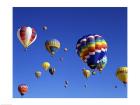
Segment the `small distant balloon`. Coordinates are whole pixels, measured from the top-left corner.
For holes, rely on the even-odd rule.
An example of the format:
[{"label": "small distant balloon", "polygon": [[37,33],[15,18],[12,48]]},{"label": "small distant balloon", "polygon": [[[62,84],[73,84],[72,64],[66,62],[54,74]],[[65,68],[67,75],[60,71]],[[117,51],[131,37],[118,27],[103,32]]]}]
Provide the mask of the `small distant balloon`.
[{"label": "small distant balloon", "polygon": [[125,67],[119,67],[116,72],[116,75],[119,80],[125,84],[127,84],[128,72],[128,68],[124,66]]},{"label": "small distant balloon", "polygon": [[35,74],[36,78],[40,78],[42,74],[40,71],[36,71]]},{"label": "small distant balloon", "polygon": [[54,75],[55,71],[55,68],[51,68],[53,67],[49,68],[49,73],[52,75]]},{"label": "small distant balloon", "polygon": [[68,85],[68,81],[66,80],[65,79],[65,84]]},{"label": "small distant balloon", "polygon": [[18,86],[18,90],[22,97],[25,93],[29,92],[28,91],[28,86],[25,84],[21,84]]},{"label": "small distant balloon", "polygon": [[67,52],[68,50],[68,48],[64,48],[64,51]]},{"label": "small distant balloon", "polygon": [[90,77],[91,73],[90,70],[84,69],[83,70],[83,74],[86,78]]},{"label": "small distant balloon", "polygon": [[49,28],[47,26],[43,26],[43,30],[47,30]]},{"label": "small distant balloon", "polygon": [[48,62],[44,62],[43,61],[42,66],[46,72],[50,67],[50,63]]}]

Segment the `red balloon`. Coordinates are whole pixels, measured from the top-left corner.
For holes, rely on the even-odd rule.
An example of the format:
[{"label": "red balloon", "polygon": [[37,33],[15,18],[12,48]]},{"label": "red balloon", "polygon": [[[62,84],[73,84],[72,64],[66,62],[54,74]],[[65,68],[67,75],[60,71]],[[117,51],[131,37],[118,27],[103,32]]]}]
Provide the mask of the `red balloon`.
[{"label": "red balloon", "polygon": [[22,97],[25,93],[29,92],[28,91],[28,86],[25,84],[21,84],[18,86],[18,90]]}]

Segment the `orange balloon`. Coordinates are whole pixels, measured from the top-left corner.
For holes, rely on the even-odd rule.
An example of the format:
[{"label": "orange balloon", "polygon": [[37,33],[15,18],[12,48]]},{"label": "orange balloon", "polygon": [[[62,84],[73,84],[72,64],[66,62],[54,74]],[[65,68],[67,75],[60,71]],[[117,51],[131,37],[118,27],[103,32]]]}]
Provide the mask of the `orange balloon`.
[{"label": "orange balloon", "polygon": [[25,84],[21,84],[18,86],[18,90],[22,97],[25,93],[29,92],[28,91],[28,86]]}]

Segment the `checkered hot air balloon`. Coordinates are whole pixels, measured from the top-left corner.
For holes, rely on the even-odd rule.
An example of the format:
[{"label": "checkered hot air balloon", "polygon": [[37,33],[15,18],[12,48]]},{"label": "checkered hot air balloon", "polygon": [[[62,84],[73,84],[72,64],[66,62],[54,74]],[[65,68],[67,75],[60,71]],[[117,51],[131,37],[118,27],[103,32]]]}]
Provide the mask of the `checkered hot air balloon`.
[{"label": "checkered hot air balloon", "polygon": [[[101,35],[93,34],[88,34],[90,35],[86,35],[79,39],[76,45],[76,50],[78,55],[81,59],[82,60],[92,69],[98,69],[99,67],[101,71],[102,70],[106,64],[107,62],[106,51],[107,53],[107,44],[105,40],[103,39]],[[100,63],[101,66],[99,66]],[[97,67],[98,65],[98,68]]]},{"label": "checkered hot air balloon", "polygon": [[24,47],[25,48],[27,49],[36,39],[37,38],[37,34],[34,28],[24,26],[24,27],[19,28],[17,32],[17,36],[19,40]]}]

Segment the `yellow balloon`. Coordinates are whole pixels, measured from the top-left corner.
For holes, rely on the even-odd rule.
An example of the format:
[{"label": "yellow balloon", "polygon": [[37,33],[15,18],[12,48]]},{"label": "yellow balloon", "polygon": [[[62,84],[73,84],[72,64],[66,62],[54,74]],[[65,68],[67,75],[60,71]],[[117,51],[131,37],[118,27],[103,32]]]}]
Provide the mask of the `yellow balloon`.
[{"label": "yellow balloon", "polygon": [[35,74],[36,78],[40,78],[42,74],[40,71],[36,71]]},{"label": "yellow balloon", "polygon": [[83,74],[86,78],[90,77],[91,73],[90,70],[83,69]]},{"label": "yellow balloon", "polygon": [[50,67],[50,63],[48,62],[43,62],[42,66],[45,70],[46,72]]},{"label": "yellow balloon", "polygon": [[119,67],[116,72],[116,74],[117,78],[125,84],[127,84],[127,80],[128,76],[127,73],[128,75],[128,68],[126,67]]}]

